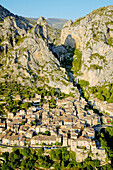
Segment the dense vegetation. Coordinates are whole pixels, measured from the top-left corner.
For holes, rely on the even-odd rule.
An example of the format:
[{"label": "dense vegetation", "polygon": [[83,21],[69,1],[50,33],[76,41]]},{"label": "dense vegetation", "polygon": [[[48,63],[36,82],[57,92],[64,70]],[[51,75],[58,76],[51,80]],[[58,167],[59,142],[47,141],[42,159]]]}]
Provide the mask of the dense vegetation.
[{"label": "dense vegetation", "polygon": [[80,69],[81,71],[82,61],[83,63],[82,58],[82,52],[77,49],[76,48],[74,53],[76,57],[73,59],[72,65],[72,69],[71,69],[74,73],[75,76],[77,76],[81,74]]},{"label": "dense vegetation", "polygon": [[52,164],[53,161],[51,160],[50,159],[48,156],[44,156],[43,153],[43,149],[39,149],[35,150],[36,149],[23,148],[25,149],[14,149],[14,151],[10,153],[6,152],[2,154],[2,158],[3,157],[5,161],[4,164],[3,164],[1,169],[4,170],[15,170],[16,168],[20,168],[22,170],[26,170],[24,169],[31,170],[32,170],[39,167],[49,168]]},{"label": "dense vegetation", "polygon": [[44,96],[52,96],[52,98],[46,102],[50,103],[49,104],[50,108],[52,108],[56,107],[56,105],[55,101],[54,96],[57,96],[59,98],[64,98],[68,96],[64,93],[62,93],[61,94],[60,89],[56,89],[48,86],[44,87],[46,86],[36,88],[34,87],[28,87],[22,86],[18,83],[13,81],[12,83],[11,81],[9,82],[0,83],[0,97],[2,102],[5,102],[0,104],[0,115],[6,114],[5,113],[4,109],[5,107],[9,110],[8,111],[15,113],[14,114],[21,109],[25,109],[26,110],[33,104],[28,102],[22,103],[22,101],[18,100],[15,101],[14,98],[18,93],[22,98],[22,99],[26,98],[30,98],[29,99],[34,97],[36,93],[40,95],[41,95],[41,102],[39,104],[41,107],[45,101]]},{"label": "dense vegetation", "polygon": [[105,101],[107,101],[109,103],[113,103],[113,83],[101,86],[97,86],[89,87],[89,82],[84,80],[79,80],[78,83],[77,87],[78,85],[79,89],[80,87],[82,91],[81,90],[82,96],[83,96],[87,99],[89,99],[90,95],[93,94],[94,94],[94,96],[100,100]]},{"label": "dense vegetation", "polygon": [[56,170],[61,170],[65,169],[70,170],[70,169],[74,170],[78,169],[85,169],[89,170],[94,169],[103,169],[101,170],[112,168],[109,164],[104,166],[100,168],[100,163],[98,160],[94,160],[92,161],[90,157],[89,157],[83,161],[85,162],[80,163],[76,162],[75,157],[76,159],[76,153],[72,151],[68,151],[66,148],[54,149],[51,150],[49,155],[48,156],[44,155],[43,149],[31,149],[27,148],[21,149],[16,149],[16,148],[10,153],[6,152],[2,154],[2,158],[3,157],[5,162],[3,164],[1,168],[1,170],[16,170],[14,169],[19,168],[22,170],[32,170],[36,169],[40,167],[48,169],[51,167],[54,167],[55,169]]},{"label": "dense vegetation", "polygon": [[113,101],[113,83],[107,85],[103,85],[102,87],[99,86],[90,88],[90,93],[94,94],[97,98],[103,101],[107,101],[108,103],[112,103]]},{"label": "dense vegetation", "polygon": [[79,80],[78,82],[78,86],[77,84],[78,88],[81,88],[81,95],[87,99],[89,98],[90,94],[89,95],[88,90],[89,82],[84,80]]},{"label": "dense vegetation", "polygon": [[113,127],[108,127],[106,128],[101,130],[101,135],[99,140],[100,140],[102,147],[106,150],[108,157],[111,161],[111,162],[113,166],[113,141],[112,143],[113,139]]}]

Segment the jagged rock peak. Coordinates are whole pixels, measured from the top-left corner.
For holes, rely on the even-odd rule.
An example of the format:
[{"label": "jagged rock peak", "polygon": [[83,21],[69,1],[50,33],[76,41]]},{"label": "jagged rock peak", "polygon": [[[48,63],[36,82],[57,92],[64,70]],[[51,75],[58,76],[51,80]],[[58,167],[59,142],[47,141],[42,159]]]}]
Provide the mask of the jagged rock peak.
[{"label": "jagged rock peak", "polygon": [[72,25],[73,21],[72,20],[68,20],[63,26],[63,28],[66,27],[70,27]]},{"label": "jagged rock peak", "polygon": [[40,16],[37,21],[37,24],[42,25],[47,25],[47,22],[44,17]]},{"label": "jagged rock peak", "polygon": [[14,16],[14,14],[13,14],[8,10],[2,6],[0,4],[0,20],[4,20],[5,17],[10,16]]}]

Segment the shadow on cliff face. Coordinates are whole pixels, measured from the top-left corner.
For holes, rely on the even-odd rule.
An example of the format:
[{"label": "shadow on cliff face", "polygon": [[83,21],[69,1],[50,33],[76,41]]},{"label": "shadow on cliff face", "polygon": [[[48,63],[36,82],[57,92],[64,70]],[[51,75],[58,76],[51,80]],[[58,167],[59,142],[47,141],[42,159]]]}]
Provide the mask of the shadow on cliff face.
[{"label": "shadow on cliff face", "polygon": [[49,48],[52,52],[55,57],[59,60],[60,64],[60,66],[66,69],[66,72],[68,76],[68,80],[71,82],[75,81],[74,80],[73,72],[71,71],[72,67],[73,58],[76,45],[75,46],[75,41],[72,37],[70,33],[66,38],[64,44],[56,46],[54,45],[56,44],[49,44]]},{"label": "shadow on cliff face", "polygon": [[67,47],[76,48],[75,39],[71,37],[73,36],[70,34],[69,34],[65,40],[64,45]]},{"label": "shadow on cliff face", "polygon": [[[74,55],[78,55],[75,53],[79,50],[77,48],[76,50],[76,45],[77,41],[76,43],[75,41],[70,34],[69,34],[65,40],[64,44],[63,45],[55,46],[55,44],[52,44],[51,46],[51,50],[54,56],[59,60],[60,64],[60,66],[66,69],[66,72],[68,76],[68,81],[72,82],[74,84],[72,85],[77,87],[80,94],[80,97],[84,98],[88,103],[88,108],[93,110],[94,112],[95,113],[99,115],[100,116],[103,114],[97,109],[93,108],[93,105],[91,103],[85,96],[83,88],[76,78],[76,81],[75,78],[73,74],[72,68],[74,64],[73,63]],[[80,64],[79,62],[77,66],[75,63],[76,67],[79,67],[79,63]],[[80,61],[80,55],[78,60]],[[81,59],[82,57],[82,52],[81,54]],[[77,59],[77,56],[76,57]]]}]

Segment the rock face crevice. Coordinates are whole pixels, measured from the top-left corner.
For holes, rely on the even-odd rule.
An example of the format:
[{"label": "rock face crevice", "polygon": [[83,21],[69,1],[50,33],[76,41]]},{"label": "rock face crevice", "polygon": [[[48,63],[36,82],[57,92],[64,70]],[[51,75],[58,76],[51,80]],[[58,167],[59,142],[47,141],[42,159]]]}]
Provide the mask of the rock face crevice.
[{"label": "rock face crevice", "polygon": [[109,6],[107,7],[101,8],[93,11],[89,14],[82,18],[77,19],[74,23],[71,20],[64,24],[63,28],[61,32],[61,44],[64,44],[67,48],[67,46],[71,46],[72,48],[79,49],[82,53],[82,59],[83,63],[81,69],[82,75],[78,76],[77,79],[82,79],[88,81],[89,81],[90,86],[102,85],[107,82],[112,84],[113,80],[112,76],[113,74],[113,63],[113,34],[113,16],[111,11],[113,10],[113,6]]},{"label": "rock face crevice", "polygon": [[[49,26],[44,18],[40,17],[35,25],[31,21],[13,14],[1,6],[0,7],[0,56],[1,54],[0,63],[0,78],[2,82],[4,79],[4,74],[8,74],[9,76],[18,80],[25,85],[26,83],[32,85],[39,86],[39,84],[44,84],[53,86],[62,89],[62,91],[67,93],[72,92],[73,84],[74,79],[79,80],[83,80],[88,81],[90,86],[99,86],[104,84],[113,82],[113,17],[112,13],[113,9],[113,6],[104,7],[96,10],[82,18],[77,19],[74,23],[71,19],[65,23],[61,31],[55,29]],[[74,75],[76,74],[71,71],[75,70],[73,66],[73,60],[75,60],[77,56],[74,51],[75,49],[80,51],[82,55],[80,59],[81,64],[80,68],[77,68],[80,74]],[[35,74],[38,80],[34,79]],[[76,68],[78,66],[75,64]]]},{"label": "rock face crevice", "polygon": [[72,86],[74,85],[68,81],[66,72],[65,67],[64,69],[65,71],[62,71],[59,60],[53,54],[52,49],[51,51],[49,47],[51,43],[53,48],[53,41],[57,43],[60,40],[56,40],[51,37],[53,37],[57,38],[60,33],[56,29],[52,28],[51,29],[48,25],[46,21],[43,17],[39,17],[39,18],[36,24],[34,25],[28,20],[22,17],[16,16],[11,13],[1,6],[0,7],[1,11],[4,11],[0,13],[1,20],[0,25],[1,29],[0,30],[0,50],[1,54],[0,61],[1,66],[0,69],[0,81],[5,81],[5,75],[7,75],[7,77],[8,81],[13,80],[19,81],[22,85],[27,86],[35,87],[44,86],[48,86],[48,85],[56,88],[60,88],[62,92],[67,93],[71,92],[76,93],[78,93],[77,88]]}]

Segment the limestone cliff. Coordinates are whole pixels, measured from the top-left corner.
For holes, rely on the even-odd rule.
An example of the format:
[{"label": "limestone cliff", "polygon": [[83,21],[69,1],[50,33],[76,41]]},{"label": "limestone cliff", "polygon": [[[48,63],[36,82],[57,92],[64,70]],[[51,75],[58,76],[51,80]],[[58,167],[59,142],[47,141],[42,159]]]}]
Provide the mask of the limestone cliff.
[{"label": "limestone cliff", "polygon": [[98,9],[93,11],[89,14],[82,18],[75,20],[75,22],[69,21],[64,25],[62,30],[61,33],[61,44],[63,44],[67,47],[71,46],[72,48],[79,49],[82,53],[82,60],[81,73],[83,74],[77,75],[77,79],[82,79],[88,81],[89,81],[90,86],[102,85],[107,82],[108,83],[113,83],[113,6],[106,6],[108,7],[100,8]]},{"label": "limestone cliff", "polygon": [[22,17],[16,16],[1,6],[0,7],[0,19],[1,17],[0,24],[0,77],[0,81],[4,81],[7,79],[8,81],[13,80],[19,81],[22,85],[26,85],[38,87],[40,86],[47,85],[58,88],[60,88],[62,92],[68,93],[71,92],[75,93],[77,88],[72,86],[74,85],[68,81],[67,73],[66,75],[65,73],[65,69],[62,70],[62,69],[58,60],[53,54],[51,50],[50,49],[50,44],[56,41],[57,42],[59,40],[52,39],[52,36],[50,35],[52,31],[53,30],[53,37],[57,34],[57,30],[54,29],[48,28],[48,25],[45,19],[42,17],[39,18],[35,26],[28,20]]}]

